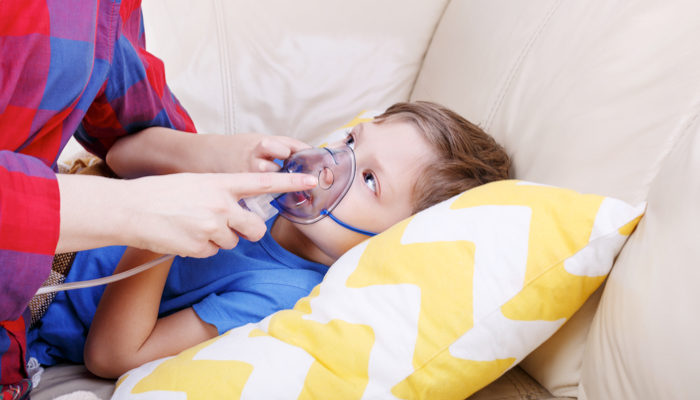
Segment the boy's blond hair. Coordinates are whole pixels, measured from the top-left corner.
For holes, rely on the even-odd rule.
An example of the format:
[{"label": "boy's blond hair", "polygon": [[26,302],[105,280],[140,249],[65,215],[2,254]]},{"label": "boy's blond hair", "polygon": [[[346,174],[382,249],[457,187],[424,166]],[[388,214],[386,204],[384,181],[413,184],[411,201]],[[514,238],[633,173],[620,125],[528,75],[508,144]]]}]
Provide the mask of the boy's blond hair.
[{"label": "boy's blond hair", "polygon": [[408,103],[396,103],[373,121],[378,124],[399,121],[413,125],[433,148],[437,162],[429,163],[417,181],[413,191],[413,213],[418,212],[474,187],[494,181],[509,179],[510,160],[506,152],[493,138],[478,127],[456,113],[436,103],[421,101]]}]

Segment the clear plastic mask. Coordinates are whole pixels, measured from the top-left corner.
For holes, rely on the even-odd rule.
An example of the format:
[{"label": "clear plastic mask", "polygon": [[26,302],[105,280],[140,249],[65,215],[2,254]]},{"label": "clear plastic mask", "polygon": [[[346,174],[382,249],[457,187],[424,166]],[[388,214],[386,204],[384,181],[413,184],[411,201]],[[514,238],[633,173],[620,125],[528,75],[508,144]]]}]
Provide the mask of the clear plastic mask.
[{"label": "clear plastic mask", "polygon": [[279,172],[298,173],[304,173],[318,177],[318,185],[309,191],[284,193],[271,203],[280,213],[283,217],[293,222],[303,224],[311,224],[318,221],[334,210],[336,206],[340,203],[352,185],[355,175],[356,163],[353,150],[347,145],[334,148],[314,148],[306,149],[296,152],[283,162],[283,167]]}]

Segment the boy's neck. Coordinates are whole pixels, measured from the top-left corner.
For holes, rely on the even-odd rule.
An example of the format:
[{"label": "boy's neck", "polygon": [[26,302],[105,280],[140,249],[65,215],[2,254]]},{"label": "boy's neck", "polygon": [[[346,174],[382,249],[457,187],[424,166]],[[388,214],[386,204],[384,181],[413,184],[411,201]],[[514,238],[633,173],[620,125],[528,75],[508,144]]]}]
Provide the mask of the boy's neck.
[{"label": "boy's neck", "polygon": [[291,253],[307,260],[327,265],[331,265],[335,260],[323,252],[295,226],[295,224],[280,216],[274,222],[270,231],[272,238],[283,248]]}]

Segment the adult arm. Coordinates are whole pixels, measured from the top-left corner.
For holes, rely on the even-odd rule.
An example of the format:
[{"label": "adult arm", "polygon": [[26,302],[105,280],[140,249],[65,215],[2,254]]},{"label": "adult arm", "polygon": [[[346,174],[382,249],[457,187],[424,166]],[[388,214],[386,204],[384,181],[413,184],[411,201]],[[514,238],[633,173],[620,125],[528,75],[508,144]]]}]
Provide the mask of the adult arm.
[{"label": "adult arm", "polygon": [[75,251],[110,245],[129,245],[162,253],[198,257],[205,257],[215,254],[219,248],[229,249],[237,245],[238,235],[254,240],[261,239],[266,229],[264,222],[256,215],[240,208],[237,203],[240,198],[260,194],[307,190],[316,185],[316,178],[307,175],[267,173],[263,174],[178,174],[159,177],[148,177],[126,181],[79,175],[56,175],[36,158],[8,151],[0,151],[0,277],[0,320],[13,320],[19,317],[36,290],[49,274],[54,253]]},{"label": "adult arm", "polygon": [[99,177],[75,175],[58,175],[58,182],[61,196],[60,231],[56,253],[74,251],[110,245],[125,245],[150,250],[158,253],[197,257],[207,257],[216,253],[219,248],[231,249],[236,245],[239,235],[254,241],[260,239],[266,231],[266,226],[260,217],[241,208],[237,203],[239,199],[264,193],[273,193],[308,190],[318,182],[315,177],[303,174],[248,173],[244,174],[178,174],[129,180],[113,180]]},{"label": "adult arm", "polygon": [[247,133],[232,135],[196,135],[161,127],[150,127],[136,134],[121,138],[111,147],[106,157],[106,162],[117,175],[126,178],[135,178],[150,175],[160,175],[185,172],[218,172],[225,173],[248,172],[275,172],[280,168],[272,160],[287,158],[293,152],[310,147],[306,144],[291,138],[280,136],[270,136],[254,133]]}]

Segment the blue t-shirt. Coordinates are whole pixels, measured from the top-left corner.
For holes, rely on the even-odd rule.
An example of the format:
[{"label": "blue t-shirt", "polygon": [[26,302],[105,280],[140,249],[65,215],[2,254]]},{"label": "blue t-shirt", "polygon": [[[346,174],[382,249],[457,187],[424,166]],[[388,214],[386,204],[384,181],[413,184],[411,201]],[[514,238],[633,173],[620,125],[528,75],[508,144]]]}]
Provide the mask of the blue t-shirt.
[{"label": "blue t-shirt", "polygon": [[[242,239],[233,250],[220,250],[215,256],[204,259],[175,257],[164,288],[158,316],[163,317],[191,306],[202,320],[217,327],[220,334],[239,326],[258,321],[279,310],[292,308],[299,299],[309,294],[312,289],[322,281],[328,266],[303,259],[283,249],[269,234],[274,218],[267,222],[268,231],[260,241],[252,242]],[[65,361],[83,363],[83,351],[86,337],[105,286],[59,292],[46,313],[28,335],[29,355],[37,358],[41,364],[52,365]],[[67,277],[66,282],[80,281],[111,275],[125,250],[123,245],[79,252]]]}]

